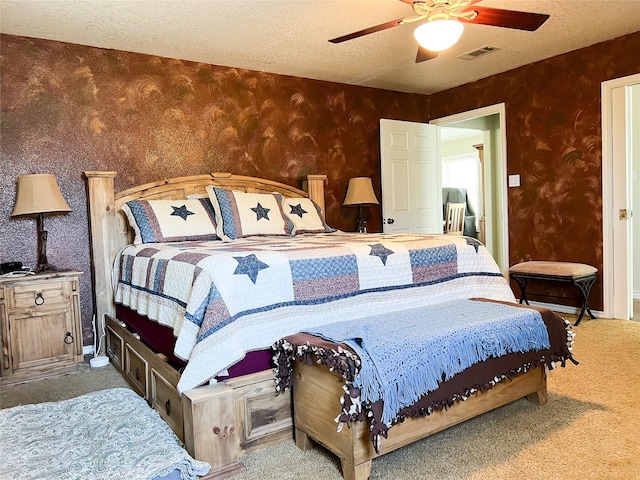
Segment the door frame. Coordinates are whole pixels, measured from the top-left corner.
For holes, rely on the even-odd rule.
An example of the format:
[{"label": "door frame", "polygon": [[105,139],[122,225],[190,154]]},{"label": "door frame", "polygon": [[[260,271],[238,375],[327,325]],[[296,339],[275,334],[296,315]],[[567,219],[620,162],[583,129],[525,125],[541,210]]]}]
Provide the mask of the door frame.
[{"label": "door frame", "polygon": [[[613,89],[640,83],[640,73],[628,76],[601,82],[602,149],[602,199],[603,245],[603,314],[605,318],[629,318],[629,315],[624,313],[629,309],[620,302],[615,302],[614,291],[614,285],[620,276],[628,276],[630,267],[625,260],[630,245],[626,245],[626,251],[614,248],[614,224],[616,220],[613,196],[614,182],[627,182],[626,171],[618,172],[614,171],[613,148]],[[627,294],[632,295],[630,288]],[[630,162],[629,157],[625,161]]]},{"label": "door frame", "polygon": [[431,120],[429,123],[433,124],[439,127],[448,126],[451,124],[497,114],[500,122],[500,134],[499,147],[501,154],[501,158],[500,162],[497,166],[499,176],[502,180],[502,185],[493,187],[500,187],[499,193],[502,207],[500,211],[501,219],[501,247],[498,253],[499,258],[497,260],[505,275],[508,271],[509,265],[508,211],[508,199],[506,175],[507,169],[507,151],[506,128],[506,103],[501,103]]}]

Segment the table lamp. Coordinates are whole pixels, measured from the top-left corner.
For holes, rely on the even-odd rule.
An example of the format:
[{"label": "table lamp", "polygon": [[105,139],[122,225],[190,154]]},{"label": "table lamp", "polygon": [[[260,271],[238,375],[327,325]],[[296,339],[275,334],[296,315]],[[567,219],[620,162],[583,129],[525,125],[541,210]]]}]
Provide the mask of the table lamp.
[{"label": "table lamp", "polygon": [[367,177],[354,177],[349,180],[347,192],[343,205],[348,206],[359,206],[359,212],[357,220],[357,231],[360,233],[366,233],[366,222],[363,215],[363,211],[362,207],[366,205],[375,205],[379,204],[374,192],[371,178]]},{"label": "table lamp", "polygon": [[44,214],[51,213],[71,212],[70,208],[60,192],[55,176],[50,174],[31,174],[19,176],[18,181],[16,202],[11,216],[32,216],[37,215],[38,243],[38,260],[36,272],[42,272],[48,270],[55,270],[57,269],[48,263],[46,252],[46,244],[48,232],[43,228]]}]

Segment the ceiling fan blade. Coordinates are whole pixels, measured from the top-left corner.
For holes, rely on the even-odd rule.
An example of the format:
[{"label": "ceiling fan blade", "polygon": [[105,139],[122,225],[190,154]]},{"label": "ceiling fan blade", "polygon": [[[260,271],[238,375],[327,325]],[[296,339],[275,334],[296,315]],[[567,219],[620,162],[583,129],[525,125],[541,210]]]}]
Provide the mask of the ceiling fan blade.
[{"label": "ceiling fan blade", "polygon": [[425,48],[421,46],[419,46],[416,58],[415,63],[419,63],[436,58],[438,55],[438,53],[433,51],[428,50]]},{"label": "ceiling fan blade", "polygon": [[516,11],[477,6],[474,6],[466,10],[473,10],[478,13],[477,17],[470,21],[460,18],[459,20],[466,23],[480,24],[530,31],[536,31],[550,16],[546,14],[544,14]]},{"label": "ceiling fan blade", "polygon": [[405,17],[399,19],[391,21],[375,26],[371,27],[329,40],[329,42],[334,43],[339,43],[356,38],[387,29],[400,25],[400,23]]}]

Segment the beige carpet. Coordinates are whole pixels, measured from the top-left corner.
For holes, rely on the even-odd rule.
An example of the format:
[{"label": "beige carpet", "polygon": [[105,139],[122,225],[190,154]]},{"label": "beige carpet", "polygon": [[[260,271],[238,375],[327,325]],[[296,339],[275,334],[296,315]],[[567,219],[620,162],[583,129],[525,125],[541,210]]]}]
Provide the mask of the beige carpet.
[{"label": "beige carpet", "polygon": [[79,372],[52,378],[37,380],[26,383],[4,386],[0,386],[0,408],[7,408],[18,405],[65,400],[93,391],[118,387],[129,387],[127,383],[112,365],[108,364],[104,367],[93,369],[88,368]]},{"label": "beige carpet", "polygon": [[[640,480],[640,323],[633,321],[605,320],[586,320],[574,330],[577,334],[574,354],[580,365],[568,364],[566,368],[557,368],[549,374],[549,403],[542,407],[520,400],[377,459],[373,461],[371,478],[390,480],[434,479],[443,480],[507,480],[521,479]],[[244,457],[247,472],[234,478],[241,480],[298,480],[302,478],[330,480],[342,478],[338,460],[320,447],[306,452],[299,451],[292,440]],[[96,389],[122,385],[122,381],[110,366],[102,369],[70,375],[57,380],[46,380],[18,386],[4,387],[0,397],[0,403],[4,409],[22,398],[26,404],[31,400],[42,401],[55,390],[64,390],[70,397],[84,392],[74,377],[102,377],[96,382],[87,382]],[[75,382],[73,387],[65,388],[65,382]]]}]

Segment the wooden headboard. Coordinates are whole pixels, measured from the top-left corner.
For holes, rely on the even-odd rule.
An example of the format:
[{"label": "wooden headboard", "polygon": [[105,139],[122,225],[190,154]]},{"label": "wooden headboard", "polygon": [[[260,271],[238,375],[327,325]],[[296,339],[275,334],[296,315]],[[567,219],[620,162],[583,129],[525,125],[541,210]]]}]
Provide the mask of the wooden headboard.
[{"label": "wooden headboard", "polygon": [[[129,200],[144,199],[183,199],[192,194],[206,194],[205,186],[212,185],[247,192],[263,193],[278,192],[287,197],[308,197],[321,207],[323,215],[325,210],[324,193],[325,175],[308,175],[303,183],[306,191],[279,182],[253,177],[219,173],[182,177],[144,184],[115,193],[114,188],[115,171],[85,171],[84,175],[87,181],[91,255],[93,271],[95,317],[101,319],[104,314],[115,316],[111,275],[114,259],[119,250],[132,242],[132,233],[125,216],[119,208]],[[100,335],[105,332],[96,332]]]}]

